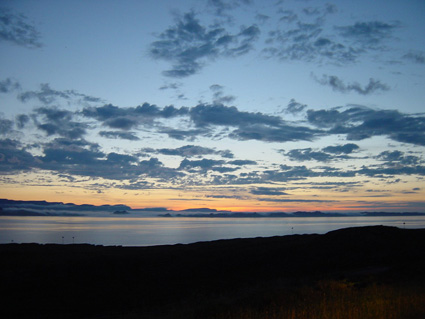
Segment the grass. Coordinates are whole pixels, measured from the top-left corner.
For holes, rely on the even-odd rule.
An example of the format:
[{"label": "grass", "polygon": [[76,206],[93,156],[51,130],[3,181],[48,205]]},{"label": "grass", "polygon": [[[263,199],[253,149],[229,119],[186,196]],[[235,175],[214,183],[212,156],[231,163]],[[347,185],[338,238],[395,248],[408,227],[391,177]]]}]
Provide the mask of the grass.
[{"label": "grass", "polygon": [[273,297],[264,305],[243,305],[238,308],[216,313],[212,318],[229,319],[417,319],[425,317],[425,288],[415,286],[397,286],[386,284],[382,285],[372,284],[366,287],[360,287],[346,281],[329,280],[320,282],[313,287],[302,287],[290,292],[284,292]]}]

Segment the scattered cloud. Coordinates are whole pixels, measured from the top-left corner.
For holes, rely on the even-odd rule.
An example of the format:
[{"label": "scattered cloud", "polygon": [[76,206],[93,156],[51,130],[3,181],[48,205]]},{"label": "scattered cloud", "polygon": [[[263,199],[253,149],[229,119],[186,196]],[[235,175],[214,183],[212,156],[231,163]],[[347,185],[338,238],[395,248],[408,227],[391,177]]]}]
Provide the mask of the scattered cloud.
[{"label": "scattered cloud", "polygon": [[395,141],[419,145],[425,145],[425,117],[420,115],[410,115],[401,113],[396,110],[375,110],[370,108],[359,106],[354,106],[342,111],[340,108],[327,109],[321,110],[307,110],[307,120],[312,124],[320,128],[328,128],[328,134],[346,134],[348,140],[361,140],[375,136],[379,136],[384,135]]},{"label": "scattered cloud", "polygon": [[216,15],[221,16],[228,16],[227,12],[235,9],[243,5],[248,5],[253,1],[249,0],[208,0],[207,5],[213,9]]},{"label": "scattered cloud", "polygon": [[327,162],[334,158],[333,157],[326,153],[321,151],[313,151],[312,148],[307,148],[305,149],[294,149],[286,153],[286,157],[287,155],[291,160],[298,161],[307,161],[314,160],[323,162]]},{"label": "scattered cloud", "polygon": [[141,140],[135,134],[131,132],[111,131],[100,131],[99,134],[100,136],[111,139],[123,139],[132,141],[136,141]]},{"label": "scattered cloud", "polygon": [[208,61],[220,57],[234,57],[246,54],[253,49],[253,44],[260,34],[260,30],[255,24],[247,27],[242,26],[239,32],[232,34],[228,32],[221,26],[216,25],[210,26],[203,26],[196,16],[194,12],[189,12],[178,18],[175,25],[172,26],[158,36],[159,40],[152,42],[149,50],[153,59],[168,61],[172,63],[172,68],[163,72],[165,76],[177,78],[183,78],[194,74],[200,71]]},{"label": "scattered cloud", "polygon": [[409,52],[403,56],[403,58],[411,61],[418,64],[425,64],[425,54],[422,52]]},{"label": "scattered cloud", "polygon": [[284,192],[285,191],[281,188],[265,187],[257,187],[257,188],[250,190],[251,194],[258,195],[277,196],[285,195],[289,195],[288,193]]},{"label": "scattered cloud", "polygon": [[18,99],[22,102],[26,102],[30,100],[35,99],[44,104],[49,105],[57,101],[57,99],[62,99],[67,100],[76,99],[76,102],[80,104],[94,102],[99,103],[103,101],[99,98],[79,93],[74,90],[68,90],[60,91],[52,89],[48,83],[40,84],[40,91],[27,91],[23,92],[18,95]]},{"label": "scattered cloud", "polygon": [[213,95],[213,102],[214,104],[229,103],[233,102],[236,98],[233,96],[224,94],[224,87],[220,85],[216,84],[210,86],[210,90],[212,91]]},{"label": "scattered cloud", "polygon": [[77,121],[73,112],[66,110],[60,109],[56,107],[42,107],[35,109],[33,119],[38,129],[42,130],[47,136],[58,135],[64,137],[77,139],[83,137],[87,132],[88,125],[84,123]]},{"label": "scattered cloud", "polygon": [[21,87],[20,83],[10,78],[6,78],[5,80],[1,81],[0,82],[0,93],[8,93],[12,92],[21,88]]},{"label": "scattered cloud", "polygon": [[359,146],[355,144],[351,143],[348,143],[348,144],[333,146],[329,146],[322,149],[325,152],[335,154],[339,154],[337,155],[344,154],[350,154],[355,151],[359,149]]},{"label": "scattered cloud", "polygon": [[201,157],[205,155],[218,155],[227,158],[233,158],[233,153],[229,150],[222,151],[218,151],[214,149],[200,146],[192,145],[186,145],[181,147],[172,149],[168,148],[156,149],[145,148],[141,150],[143,152],[167,155],[186,157]]},{"label": "scattered cloud", "polygon": [[307,107],[307,105],[306,104],[302,104],[298,102],[294,99],[291,99],[288,104],[286,108],[284,110],[285,113],[290,113],[294,115],[296,115],[300,113],[306,109]]},{"label": "scattered cloud", "polygon": [[13,43],[17,45],[29,48],[39,48],[43,46],[41,42],[41,37],[39,32],[36,28],[28,19],[25,15],[13,12],[10,10],[3,8],[0,12],[0,41],[5,41]]},{"label": "scattered cloud", "polygon": [[378,47],[381,43],[390,38],[393,37],[393,34],[396,29],[400,28],[400,23],[397,22],[393,23],[388,23],[380,21],[368,21],[366,22],[356,22],[355,24],[346,26],[336,27],[336,29],[343,37],[351,39],[361,46],[363,48],[374,49]]},{"label": "scattered cloud", "polygon": [[369,83],[362,87],[359,83],[355,82],[350,84],[346,84],[338,77],[333,75],[329,76],[324,74],[321,79],[318,79],[313,76],[318,83],[325,86],[329,86],[335,91],[343,93],[355,92],[362,95],[367,95],[372,94],[378,91],[389,91],[389,86],[385,84],[378,80],[371,78],[369,79]]}]

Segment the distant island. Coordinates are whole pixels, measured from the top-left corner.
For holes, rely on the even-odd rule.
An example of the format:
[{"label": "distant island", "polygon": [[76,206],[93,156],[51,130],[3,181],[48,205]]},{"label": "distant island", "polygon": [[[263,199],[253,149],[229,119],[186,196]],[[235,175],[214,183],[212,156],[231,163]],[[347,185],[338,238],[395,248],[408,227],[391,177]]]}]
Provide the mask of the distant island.
[{"label": "distant island", "polygon": [[173,210],[163,207],[152,207],[137,209],[133,209],[125,204],[109,205],[99,205],[66,203],[60,202],[34,201],[25,201],[4,199],[0,199],[0,216],[65,216],[69,217],[76,216],[91,216],[102,213],[110,214],[115,216],[130,215],[142,217],[145,216],[154,216],[168,218],[190,217],[225,218],[262,218],[269,217],[276,218],[297,217],[301,218],[308,217],[336,217],[359,216],[381,217],[392,216],[425,216],[425,212],[369,212],[347,213],[341,213],[314,211],[278,212],[234,212],[226,210],[220,210],[208,208],[191,208],[183,210]]}]

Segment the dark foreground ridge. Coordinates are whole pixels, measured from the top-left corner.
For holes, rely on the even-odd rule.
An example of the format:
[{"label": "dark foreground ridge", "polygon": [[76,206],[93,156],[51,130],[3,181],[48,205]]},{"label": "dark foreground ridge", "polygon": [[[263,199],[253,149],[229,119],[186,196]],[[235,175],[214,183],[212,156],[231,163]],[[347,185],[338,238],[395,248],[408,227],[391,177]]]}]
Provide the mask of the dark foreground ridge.
[{"label": "dark foreground ridge", "polygon": [[[309,296],[315,296],[325,282],[342,282],[356,291],[366,291],[367,287],[383,286],[412,291],[417,295],[425,297],[425,229],[411,230],[380,226],[344,229],[330,232],[324,235],[297,235],[278,237],[224,240],[183,245],[140,247],[97,246],[80,244],[73,245],[5,244],[0,246],[0,267],[1,285],[3,293],[0,317],[7,318],[235,318],[243,317],[229,315],[236,309],[250,309],[257,312],[300,293],[302,287],[310,287],[312,292],[301,297],[308,300]],[[423,318],[425,306],[421,308],[409,307],[412,313],[410,318]]]}]

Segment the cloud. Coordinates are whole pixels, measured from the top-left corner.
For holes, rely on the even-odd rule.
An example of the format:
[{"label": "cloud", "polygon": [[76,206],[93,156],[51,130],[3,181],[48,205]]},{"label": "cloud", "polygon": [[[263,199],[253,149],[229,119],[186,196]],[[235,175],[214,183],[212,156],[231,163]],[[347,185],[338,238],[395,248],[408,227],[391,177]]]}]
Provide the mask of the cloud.
[{"label": "cloud", "polygon": [[102,131],[98,133],[100,136],[111,139],[122,139],[134,141],[140,140],[134,133],[128,132],[107,131]]},{"label": "cloud", "polygon": [[360,51],[333,38],[333,36],[325,33],[323,29],[324,19],[317,19],[312,22],[304,22],[300,20],[298,16],[288,11],[280,20],[286,22],[286,26],[269,32],[267,41],[266,39],[267,47],[262,51],[269,57],[275,57],[280,60],[287,61],[321,62],[323,61],[328,62],[344,63],[355,62],[361,52]]},{"label": "cloud", "polygon": [[251,3],[251,0],[208,0],[207,5],[214,9],[216,15],[221,16],[227,16],[226,12],[234,9],[243,5],[247,5]]},{"label": "cloud", "polygon": [[18,114],[20,115],[16,115],[15,119],[17,127],[20,129],[24,128],[26,124],[30,121],[30,117],[28,115],[24,114]]},{"label": "cloud", "polygon": [[232,161],[228,161],[227,164],[239,166],[252,165],[257,165],[257,163],[256,161],[248,160],[234,160]]},{"label": "cloud", "polygon": [[18,173],[24,171],[28,171],[32,169],[37,164],[35,159],[28,151],[24,150],[20,142],[15,140],[7,139],[0,139],[0,174],[9,174]]},{"label": "cloud", "polygon": [[224,95],[224,87],[220,85],[216,84],[210,86],[210,89],[213,93],[213,102],[214,104],[229,103],[233,102],[235,99],[235,97],[230,95]]},{"label": "cloud", "polygon": [[197,127],[201,127],[211,125],[236,126],[255,124],[278,125],[282,123],[282,119],[280,117],[267,115],[259,112],[255,113],[239,111],[235,106],[229,107],[219,104],[214,104],[210,105],[206,104],[200,104],[190,109],[190,117]]},{"label": "cloud", "polygon": [[0,82],[0,93],[8,93],[12,92],[21,88],[21,87],[20,83],[10,78],[8,78]]},{"label": "cloud", "polygon": [[151,57],[157,60],[164,60],[172,63],[172,68],[163,72],[164,76],[179,78],[190,76],[200,71],[207,62],[219,57],[236,57],[247,53],[253,49],[253,42],[258,38],[260,31],[256,25],[252,25],[248,27],[242,27],[238,33],[234,34],[230,34],[222,27],[216,25],[208,27],[201,25],[199,20],[195,18],[195,13],[191,12],[185,14],[177,20],[175,25],[170,27],[158,36],[159,40],[152,43],[149,50]]},{"label": "cloud", "polygon": [[329,200],[311,199],[289,199],[271,198],[258,198],[257,200],[261,201],[272,202],[279,202],[290,203],[294,202],[309,203],[322,203],[337,202],[334,200]]},{"label": "cloud", "polygon": [[287,125],[282,123],[282,124],[274,126],[261,124],[247,125],[240,125],[239,128],[230,133],[228,137],[239,140],[257,140],[267,142],[277,142],[300,141],[300,140],[307,141],[312,141],[323,133],[319,130],[313,130],[307,127]]},{"label": "cloud", "polygon": [[163,133],[168,135],[171,138],[179,140],[185,140],[192,141],[196,140],[197,137],[202,136],[208,135],[210,132],[210,130],[205,128],[193,129],[188,129],[186,130],[182,129],[166,128],[162,128],[158,130],[159,133]]},{"label": "cloud", "polygon": [[305,148],[307,149],[294,149],[290,151],[285,154],[287,156],[292,160],[297,161],[307,161],[314,160],[323,162],[327,162],[334,158],[328,154],[324,152],[318,151],[314,151],[310,148]]},{"label": "cloud", "polygon": [[293,11],[280,9],[278,12],[281,16],[279,20],[281,23],[276,29],[269,32],[266,41],[266,47],[263,51],[267,57],[274,57],[283,61],[298,61],[318,63],[330,63],[340,65],[357,62],[360,57],[365,55],[370,52],[383,49],[386,40],[393,38],[394,33],[400,26],[399,22],[389,23],[378,21],[357,22],[351,25],[341,26],[330,26],[327,21],[327,15],[337,12],[336,6],[327,4],[323,7],[308,7],[303,9],[299,16]]},{"label": "cloud", "polygon": [[87,107],[82,110],[81,114],[86,117],[96,119],[102,122],[105,126],[116,129],[129,130],[137,127],[142,124],[147,125],[153,125],[152,120],[163,118],[161,119],[173,118],[179,116],[185,115],[188,113],[188,109],[184,107],[178,109],[173,106],[168,106],[161,109],[155,105],[147,103],[143,103],[142,105],[135,107],[122,108],[109,104],[99,107]]},{"label": "cloud", "polygon": [[35,157],[39,163],[36,167],[41,169],[54,171],[63,174],[75,175],[116,180],[131,180],[136,181],[140,178],[152,178],[168,180],[184,174],[170,168],[164,167],[162,163],[156,158],[141,161],[135,156],[124,154],[119,154],[114,152],[108,153],[102,152],[98,144],[92,143],[82,140],[74,140],[63,138],[58,138],[50,142],[43,145],[43,155]]},{"label": "cloud", "polygon": [[325,152],[335,154],[350,154],[356,150],[360,149],[359,148],[359,146],[355,144],[351,143],[347,143],[349,144],[334,146],[329,146],[322,149]]},{"label": "cloud", "polygon": [[288,104],[286,108],[285,110],[284,108],[284,112],[293,114],[294,115],[301,113],[307,106],[306,104],[302,104],[298,102],[295,101],[295,99],[291,99]]},{"label": "cloud", "polygon": [[13,128],[13,123],[11,120],[5,119],[4,119],[0,117],[0,135],[5,135],[11,132],[12,132]]},{"label": "cloud", "polygon": [[12,12],[10,10],[2,8],[0,15],[0,40],[10,42],[15,44],[21,46],[29,48],[39,48],[43,46],[41,42],[41,38],[40,34],[37,30],[34,25],[32,25],[24,15]]},{"label": "cloud", "polygon": [[376,158],[382,161],[388,162],[385,164],[388,165],[392,166],[394,165],[399,166],[400,164],[405,166],[410,165],[417,165],[424,162],[419,158],[419,157],[411,155],[405,155],[405,153],[398,150],[394,150],[396,151],[385,151],[380,153]]},{"label": "cloud", "polygon": [[36,109],[33,118],[36,124],[37,128],[45,132],[48,136],[57,135],[64,137],[77,139],[83,137],[86,133],[88,127],[85,123],[74,121],[75,114],[67,110],[60,109],[56,107],[41,107]]},{"label": "cloud", "polygon": [[356,150],[360,148],[357,144],[349,143],[348,144],[335,146],[330,146],[323,148],[320,150],[313,150],[312,148],[298,149],[294,149],[287,152],[283,151],[285,150],[278,151],[292,160],[297,161],[309,161],[313,160],[322,162],[326,162],[333,161],[341,159],[346,159],[350,158],[346,155],[351,153]]},{"label": "cloud", "polygon": [[403,56],[403,58],[411,61],[418,64],[425,64],[425,54],[422,52],[409,52]]},{"label": "cloud", "polygon": [[219,160],[205,159],[205,158],[201,160],[193,160],[184,159],[180,164],[179,169],[182,170],[187,170],[191,172],[200,171],[214,170],[223,172],[224,171],[232,171],[236,169],[232,168],[224,168],[221,166],[225,163],[223,160]]},{"label": "cloud", "polygon": [[168,148],[156,149],[149,149],[145,148],[140,151],[159,154],[166,155],[178,156],[187,157],[201,157],[204,155],[219,155],[223,157],[229,158],[233,158],[233,153],[228,150],[222,151],[218,151],[214,149],[210,148],[193,145],[186,145],[181,147],[172,149]]},{"label": "cloud", "polygon": [[60,91],[52,89],[48,83],[44,83],[40,85],[40,91],[27,91],[23,92],[18,95],[18,99],[22,102],[26,102],[32,99],[36,99],[42,103],[47,105],[51,104],[59,99],[69,100],[76,99],[76,103],[80,104],[89,103],[98,103],[103,101],[99,98],[87,95],[80,93],[74,90],[68,90]]},{"label": "cloud", "polygon": [[356,22],[355,24],[346,26],[338,27],[334,28],[344,37],[352,39],[363,47],[370,48],[375,48],[385,40],[391,38],[395,30],[400,27],[400,23],[387,23],[379,21],[370,21],[366,22]]},{"label": "cloud", "polygon": [[314,78],[316,81],[322,85],[326,86],[330,86],[334,90],[343,93],[348,93],[353,91],[359,94],[364,95],[368,95],[376,92],[377,91],[389,91],[389,86],[379,81],[372,78],[369,79],[369,83],[363,87],[358,83],[355,82],[350,84],[346,84],[338,77],[333,75],[329,76],[324,74],[321,79]]},{"label": "cloud", "polygon": [[282,190],[281,188],[263,187],[257,187],[257,188],[250,190],[251,194],[258,195],[277,196],[286,195],[290,195]]},{"label": "cloud", "polygon": [[347,140],[361,140],[375,136],[386,136],[391,139],[400,142],[418,145],[425,145],[425,117],[418,115],[410,115],[401,113],[396,110],[375,110],[365,107],[359,106],[355,106],[342,111],[338,108],[323,110],[307,110],[307,120],[317,127],[324,128],[328,128],[328,134],[347,134]]}]

